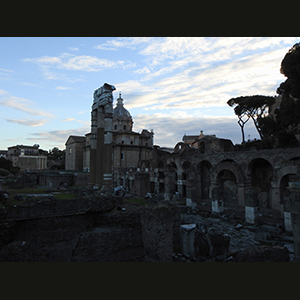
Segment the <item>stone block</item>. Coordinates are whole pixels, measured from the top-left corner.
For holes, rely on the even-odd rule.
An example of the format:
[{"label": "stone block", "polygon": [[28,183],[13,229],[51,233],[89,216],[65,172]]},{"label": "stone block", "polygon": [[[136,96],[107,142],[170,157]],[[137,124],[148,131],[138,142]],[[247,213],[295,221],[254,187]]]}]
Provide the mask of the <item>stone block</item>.
[{"label": "stone block", "polygon": [[195,238],[196,224],[185,224],[180,226],[180,230],[181,242],[182,252],[184,256],[195,259],[195,253],[194,244]]},{"label": "stone block", "polygon": [[186,198],[186,206],[191,208],[192,209],[196,209],[197,208],[197,204],[191,199],[190,198]]},{"label": "stone block", "polygon": [[226,234],[219,229],[217,228],[211,228],[208,230],[207,237],[209,248],[209,255],[211,256],[215,256],[222,255],[227,256],[229,252],[230,239],[230,235]]},{"label": "stone block", "polygon": [[249,206],[245,206],[245,220],[246,222],[251,224],[255,224],[256,220],[258,216],[258,208],[256,207]]},{"label": "stone block", "polygon": [[286,232],[292,232],[292,227],[291,216],[291,212],[288,212],[284,211],[284,227]]},{"label": "stone block", "polygon": [[212,206],[211,205],[212,211],[212,213],[220,213],[224,211],[224,204],[222,200],[212,200],[211,204]]}]

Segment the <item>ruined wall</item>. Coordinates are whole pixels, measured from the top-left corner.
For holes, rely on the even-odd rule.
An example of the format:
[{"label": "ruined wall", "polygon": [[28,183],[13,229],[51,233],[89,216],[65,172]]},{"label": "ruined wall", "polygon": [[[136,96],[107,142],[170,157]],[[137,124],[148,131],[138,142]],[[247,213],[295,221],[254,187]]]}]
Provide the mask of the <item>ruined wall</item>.
[{"label": "ruined wall", "polygon": [[[258,213],[262,216],[270,217],[274,216],[283,218],[284,212],[284,199],[283,195],[287,188],[290,175],[299,173],[299,168],[300,148],[276,149],[264,150],[220,152],[203,150],[191,148],[186,144],[182,143],[178,143],[175,147],[173,152],[161,150],[157,146],[153,151],[153,158],[149,167],[151,191],[155,193],[164,193],[165,199],[170,199],[177,193],[179,197],[196,203],[208,201],[212,201],[212,189],[218,188],[223,199],[216,199],[224,201],[224,208],[243,211],[246,205],[245,200],[245,195],[247,188],[253,188],[258,197]],[[209,142],[206,146],[210,146]]]},{"label": "ruined wall", "polygon": [[0,235],[0,261],[52,262],[81,261],[142,261],[144,257],[140,217],[138,212],[130,212],[114,210],[116,201],[112,198],[98,198],[93,200],[85,199],[60,200],[49,198],[32,200],[26,204],[1,210]]},{"label": "ruined wall", "polygon": [[0,261],[45,262],[68,262],[72,261],[89,262],[121,262],[150,261],[144,257],[152,253],[152,261],[172,261],[173,248],[180,243],[178,231],[180,220],[179,214],[172,208],[156,209],[149,207],[145,216],[144,210],[137,206],[131,206],[124,210],[116,207],[116,203],[122,204],[122,198],[102,197],[58,200],[54,197],[49,196],[39,199],[28,200],[25,204],[14,207],[8,207],[0,209]]}]

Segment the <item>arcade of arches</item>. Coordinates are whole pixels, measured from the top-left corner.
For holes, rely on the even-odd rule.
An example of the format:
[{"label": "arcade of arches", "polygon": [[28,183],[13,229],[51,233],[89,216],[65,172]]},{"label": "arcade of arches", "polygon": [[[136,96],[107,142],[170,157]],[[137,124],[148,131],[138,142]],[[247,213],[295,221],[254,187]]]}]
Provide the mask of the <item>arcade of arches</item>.
[{"label": "arcade of arches", "polygon": [[[171,199],[175,196],[180,199],[188,199],[197,204],[202,203],[210,204],[214,197],[219,197],[215,200],[222,200],[225,210],[242,211],[248,206],[257,207],[259,211],[260,215],[282,217],[286,209],[284,200],[287,193],[289,193],[288,184],[294,175],[299,174],[300,166],[300,148],[244,151],[218,152],[203,153],[201,149],[194,149],[182,143],[179,143],[175,146],[174,151],[167,151],[158,147],[153,150],[153,159],[149,162],[147,170],[149,174],[150,185],[150,192],[163,195],[165,200]],[[253,197],[249,203],[246,195],[250,193]],[[215,188],[218,193],[211,193]]]}]

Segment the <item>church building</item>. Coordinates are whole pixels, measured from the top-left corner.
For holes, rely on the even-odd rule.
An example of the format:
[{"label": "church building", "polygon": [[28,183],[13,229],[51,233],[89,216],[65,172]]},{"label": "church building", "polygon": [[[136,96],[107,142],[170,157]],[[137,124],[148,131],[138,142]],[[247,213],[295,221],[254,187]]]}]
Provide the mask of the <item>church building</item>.
[{"label": "church building", "polygon": [[[153,144],[153,138],[154,134],[152,130],[150,131],[143,129],[140,133],[133,131],[133,120],[131,114],[124,106],[124,102],[120,92],[116,105],[113,110],[112,123],[113,121],[112,140],[112,182],[114,187],[121,185],[125,187],[129,191],[134,180],[134,174],[138,169],[140,162],[149,160],[152,154]],[[66,170],[75,170],[72,166],[83,166],[76,169],[78,171],[89,171],[91,166],[91,133],[89,133],[84,136],[75,139],[71,136],[67,139],[66,146]],[[83,148],[83,152],[81,157],[82,163],[78,162],[78,154],[75,158],[74,150],[69,150],[73,147],[74,149]],[[84,141],[84,147],[81,146]],[[80,146],[76,144],[80,142]],[[76,159],[76,163],[72,161]]]}]

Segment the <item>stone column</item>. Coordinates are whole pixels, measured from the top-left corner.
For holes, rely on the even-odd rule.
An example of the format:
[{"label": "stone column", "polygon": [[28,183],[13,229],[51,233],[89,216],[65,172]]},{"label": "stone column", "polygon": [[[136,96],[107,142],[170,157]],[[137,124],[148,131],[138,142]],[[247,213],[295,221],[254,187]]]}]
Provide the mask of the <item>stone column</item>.
[{"label": "stone column", "polygon": [[257,192],[251,187],[247,187],[245,190],[245,220],[246,222],[251,224],[255,224],[258,216],[258,205]]},{"label": "stone column", "polygon": [[292,189],[291,191],[291,195],[290,196],[291,200],[290,204],[291,212],[292,229],[294,240],[294,261],[299,263],[300,259],[300,190]]},{"label": "stone column", "polygon": [[109,111],[105,113],[104,126],[104,135],[103,156],[103,184],[108,187],[108,186],[112,186],[112,182],[113,162],[112,158],[113,152],[113,148],[112,144],[113,138],[113,121],[112,104],[110,109],[109,107]]},{"label": "stone column", "polygon": [[112,177],[113,167],[112,162],[113,148],[112,144],[113,138],[113,125],[112,121],[113,113],[113,100],[112,91],[116,89],[113,85],[105,84],[94,92],[94,99],[92,107],[91,120],[91,128],[90,151],[90,184],[102,187],[103,184],[108,187],[112,185]]},{"label": "stone column", "polygon": [[181,246],[183,255],[190,258],[195,259],[195,249],[194,244],[195,238],[196,224],[185,224],[180,226]]},{"label": "stone column", "polygon": [[177,182],[178,192],[181,198],[182,196],[183,198],[183,189],[182,174],[179,172],[177,172]]},{"label": "stone column", "polygon": [[192,209],[196,209],[197,208],[197,204],[195,200],[196,196],[196,180],[192,178],[188,178],[186,181],[186,205]]},{"label": "stone column", "polygon": [[212,208],[212,213],[220,213],[224,211],[224,203],[222,197],[222,188],[216,187],[215,186],[212,190],[212,203],[211,210]]},{"label": "stone column", "polygon": [[286,232],[292,232],[292,227],[291,212],[290,195],[290,191],[288,190],[287,189],[284,193],[283,197],[284,199],[283,207],[284,213],[283,211],[284,219],[284,227]]},{"label": "stone column", "polygon": [[169,169],[166,173],[165,171],[165,179],[164,177],[165,183],[165,191],[164,198],[165,200],[169,200],[174,199],[174,197],[176,190],[175,172],[170,172]]},{"label": "stone column", "polygon": [[97,110],[92,110],[91,115],[91,128],[90,147],[90,183],[91,185],[95,185],[96,183],[96,160],[97,140]]}]

